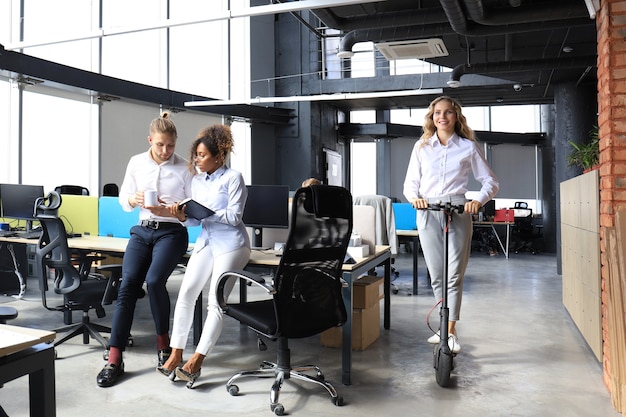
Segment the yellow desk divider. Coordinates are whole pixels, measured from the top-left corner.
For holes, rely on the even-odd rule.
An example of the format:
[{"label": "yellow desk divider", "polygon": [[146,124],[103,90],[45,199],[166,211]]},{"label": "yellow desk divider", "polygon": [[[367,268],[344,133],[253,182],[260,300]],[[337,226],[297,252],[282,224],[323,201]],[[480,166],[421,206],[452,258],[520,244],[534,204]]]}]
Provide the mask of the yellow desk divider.
[{"label": "yellow desk divider", "polygon": [[62,203],[58,210],[58,215],[62,220],[68,233],[79,233],[85,235],[87,234],[97,236],[99,227],[98,224],[98,197],[94,196],[86,196],[65,194],[61,196]]}]

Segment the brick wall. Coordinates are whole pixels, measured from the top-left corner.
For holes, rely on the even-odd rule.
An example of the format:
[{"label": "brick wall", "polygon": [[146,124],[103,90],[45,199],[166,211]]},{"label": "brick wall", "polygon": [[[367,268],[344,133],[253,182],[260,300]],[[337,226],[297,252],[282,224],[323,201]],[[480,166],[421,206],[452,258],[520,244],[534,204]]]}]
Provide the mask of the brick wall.
[{"label": "brick wall", "polygon": [[596,20],[598,32],[598,117],[600,144],[600,227],[602,274],[602,327],[604,343],[603,356],[604,382],[610,390],[609,364],[611,359],[609,353],[610,341],[607,336],[606,285],[608,270],[604,240],[604,228],[615,227],[615,213],[618,208],[626,208],[626,0],[601,0],[601,10],[597,13]]}]

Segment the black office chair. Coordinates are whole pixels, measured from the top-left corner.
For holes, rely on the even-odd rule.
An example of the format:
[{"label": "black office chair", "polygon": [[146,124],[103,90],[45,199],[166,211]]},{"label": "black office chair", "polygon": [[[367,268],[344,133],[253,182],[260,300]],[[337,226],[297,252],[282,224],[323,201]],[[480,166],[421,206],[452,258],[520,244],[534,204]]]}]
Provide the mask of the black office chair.
[{"label": "black office chair", "polygon": [[[74,337],[82,335],[84,344],[89,344],[90,336],[98,341],[105,349],[103,356],[108,357],[108,342],[99,332],[110,333],[110,328],[90,322],[89,310],[95,310],[97,317],[101,318],[105,316],[103,305],[107,301],[104,297],[107,287],[114,285],[111,280],[119,280],[121,274],[111,274],[110,279],[97,279],[90,275],[93,262],[101,257],[85,255],[78,259],[74,258],[68,246],[67,238],[63,221],[57,216],[58,208],[62,202],[61,196],[55,192],[51,192],[44,198],[38,199],[35,204],[35,217],[40,223],[43,230],[42,235],[37,245],[36,258],[43,306],[50,311],[58,311],[64,313],[68,324],[67,315],[74,311],[83,311],[82,322],[54,329],[58,333],[68,333],[63,337],[53,343],[55,347]],[[63,296],[63,304],[52,307],[48,306],[47,296],[49,289],[48,281],[49,274],[53,276],[53,285],[54,293]]]},{"label": "black office chair", "polygon": [[80,195],[84,195],[87,196],[89,195],[89,191],[86,187],[75,185],[63,185],[55,187],[55,191],[59,194]]},{"label": "black office chair", "polygon": [[[292,366],[288,339],[310,337],[330,328],[343,325],[348,318],[342,296],[341,270],[352,229],[352,200],[349,191],[342,187],[323,185],[314,185],[297,190],[293,199],[291,223],[289,234],[279,265],[275,273],[272,284],[265,282],[263,278],[248,271],[232,271],[224,273],[220,278],[217,289],[217,298],[226,315],[233,317],[250,328],[261,336],[278,342],[277,363],[263,361],[258,369],[238,372],[228,380],[226,387],[230,395],[237,395],[240,389],[234,383],[238,378],[253,376],[264,377],[275,376],[270,395],[270,409],[277,415],[284,414],[284,406],[278,402],[281,387],[285,379],[294,378],[315,383],[325,388],[331,396],[332,402],[338,406],[343,405],[343,399],[326,379],[318,366]],[[231,304],[224,301],[224,289],[227,281],[240,278],[264,289],[271,298],[265,300]],[[311,376],[305,372],[316,373]]]},{"label": "black office chair", "polygon": [[525,202],[515,202],[514,207],[514,221],[513,232],[516,242],[514,248],[515,253],[525,252],[529,252],[534,255],[539,252],[534,243],[539,236],[535,231],[533,219],[532,209],[528,208],[528,204]]},{"label": "black office chair", "polygon": [[113,183],[108,183],[103,186],[103,189],[102,196],[111,196],[115,197],[119,196],[119,188],[117,184]]}]

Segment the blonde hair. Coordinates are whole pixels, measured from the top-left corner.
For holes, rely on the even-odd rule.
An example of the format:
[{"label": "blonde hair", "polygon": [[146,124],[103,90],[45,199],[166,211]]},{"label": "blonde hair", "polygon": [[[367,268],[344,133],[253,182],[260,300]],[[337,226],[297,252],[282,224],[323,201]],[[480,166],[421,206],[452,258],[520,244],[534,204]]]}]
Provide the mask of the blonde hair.
[{"label": "blonde hair", "polygon": [[150,125],[149,131],[152,136],[154,133],[171,134],[176,140],[177,136],[177,131],[176,127],[174,123],[170,118],[169,112],[166,111],[161,114],[160,117],[153,119]]},{"label": "blonde hair", "polygon": [[313,185],[321,185],[322,183],[321,181],[316,178],[311,177],[303,181],[301,187],[307,187]]},{"label": "blonde hair", "polygon": [[458,136],[475,141],[476,139],[474,131],[468,126],[465,116],[462,113],[462,107],[458,101],[448,96],[440,96],[432,101],[429,106],[427,114],[425,115],[425,119],[423,127],[423,133],[420,139],[428,139],[434,135],[436,131],[436,128],[433,120],[434,108],[436,104],[442,101],[448,101],[454,110],[456,115],[455,132]]}]

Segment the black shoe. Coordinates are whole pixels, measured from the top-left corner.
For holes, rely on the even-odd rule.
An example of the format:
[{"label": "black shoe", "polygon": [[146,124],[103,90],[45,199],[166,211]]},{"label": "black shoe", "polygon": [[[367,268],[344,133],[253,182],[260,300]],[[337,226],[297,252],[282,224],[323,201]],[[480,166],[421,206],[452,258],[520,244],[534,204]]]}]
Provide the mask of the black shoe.
[{"label": "black shoe", "polygon": [[122,362],[119,366],[114,364],[106,364],[97,376],[97,385],[101,387],[110,387],[114,385],[119,377],[124,374],[124,363]]},{"label": "black shoe", "polygon": [[171,347],[170,349],[158,350],[158,367],[162,367],[171,355]]}]

